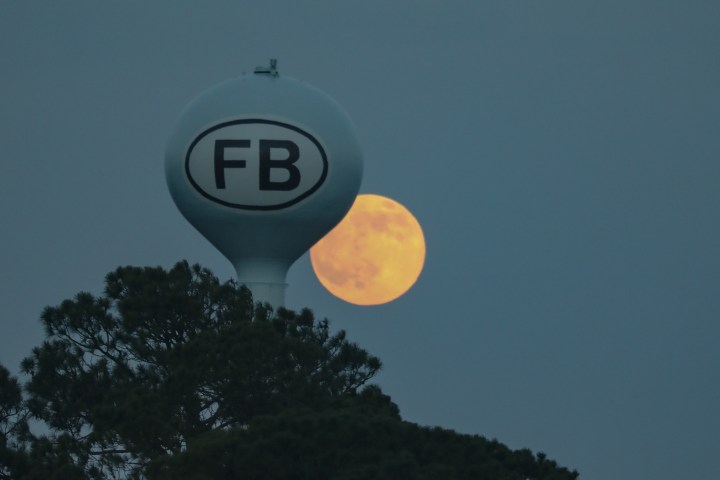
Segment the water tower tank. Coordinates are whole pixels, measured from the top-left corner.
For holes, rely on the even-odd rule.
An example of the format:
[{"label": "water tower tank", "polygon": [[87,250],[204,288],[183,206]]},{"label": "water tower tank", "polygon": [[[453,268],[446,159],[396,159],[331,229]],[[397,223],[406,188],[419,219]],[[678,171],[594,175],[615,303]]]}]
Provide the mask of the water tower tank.
[{"label": "water tower tank", "polygon": [[201,94],[184,109],[169,138],[165,159],[166,179],[172,197],[184,217],[233,263],[239,282],[251,288],[255,301],[267,302],[276,307],[283,306],[286,274],[292,263],[335,226],[349,210],[359,190],[363,166],[361,148],[353,126],[347,114],[332,98],[306,83],[279,75],[272,60],[271,66],[220,84]]}]

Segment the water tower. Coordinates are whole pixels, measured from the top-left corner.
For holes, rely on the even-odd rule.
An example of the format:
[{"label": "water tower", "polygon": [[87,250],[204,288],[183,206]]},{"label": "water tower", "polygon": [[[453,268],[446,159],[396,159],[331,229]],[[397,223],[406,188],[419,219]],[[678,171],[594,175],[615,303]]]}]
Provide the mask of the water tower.
[{"label": "water tower", "polygon": [[332,98],[308,84],[279,74],[272,59],[270,66],[257,68],[254,72],[225,82],[202,93],[185,108],[171,133],[166,149],[165,166],[167,183],[172,197],[180,211],[190,223],[230,260],[236,270],[239,283],[247,285],[256,301],[267,302],[276,307],[283,306],[287,272],[292,263],[335,226],[349,210],[359,190],[363,166],[361,147],[353,126],[347,114]]}]

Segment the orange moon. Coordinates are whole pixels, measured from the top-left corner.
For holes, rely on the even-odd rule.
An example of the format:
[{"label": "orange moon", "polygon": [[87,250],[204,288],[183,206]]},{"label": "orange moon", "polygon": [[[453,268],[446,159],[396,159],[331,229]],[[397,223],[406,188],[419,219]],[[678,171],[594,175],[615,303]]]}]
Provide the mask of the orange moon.
[{"label": "orange moon", "polygon": [[424,236],[418,221],[404,206],[394,200],[378,195],[364,194],[358,196],[347,215],[336,227],[310,249],[310,258],[313,269],[321,284],[335,296],[350,303],[363,306],[384,304],[396,299],[408,291],[418,279],[424,264],[426,249]]}]

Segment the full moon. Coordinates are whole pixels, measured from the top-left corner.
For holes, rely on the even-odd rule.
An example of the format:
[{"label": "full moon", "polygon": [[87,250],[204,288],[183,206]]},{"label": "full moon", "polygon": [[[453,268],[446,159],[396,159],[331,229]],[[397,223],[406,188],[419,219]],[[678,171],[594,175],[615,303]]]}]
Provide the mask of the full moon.
[{"label": "full moon", "polygon": [[423,268],[426,250],[424,236],[418,221],[404,206],[394,200],[378,195],[364,194],[358,196],[349,212],[336,227],[310,249],[311,265],[321,284],[338,298],[353,304],[366,306],[388,303],[403,295],[414,285]]}]

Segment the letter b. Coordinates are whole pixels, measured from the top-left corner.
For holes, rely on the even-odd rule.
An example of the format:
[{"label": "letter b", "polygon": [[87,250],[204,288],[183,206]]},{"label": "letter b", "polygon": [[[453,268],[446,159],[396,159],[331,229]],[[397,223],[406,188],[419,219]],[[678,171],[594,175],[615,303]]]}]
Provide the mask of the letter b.
[{"label": "letter b", "polygon": [[[265,190],[288,191],[298,187],[301,179],[300,171],[294,164],[299,158],[299,148],[294,142],[287,140],[259,140],[259,190]],[[275,181],[271,180],[271,171],[274,169],[281,169],[287,171],[288,175],[287,179],[283,181]],[[272,150],[278,150],[281,149],[287,151],[287,158],[279,160],[271,158]]]}]

